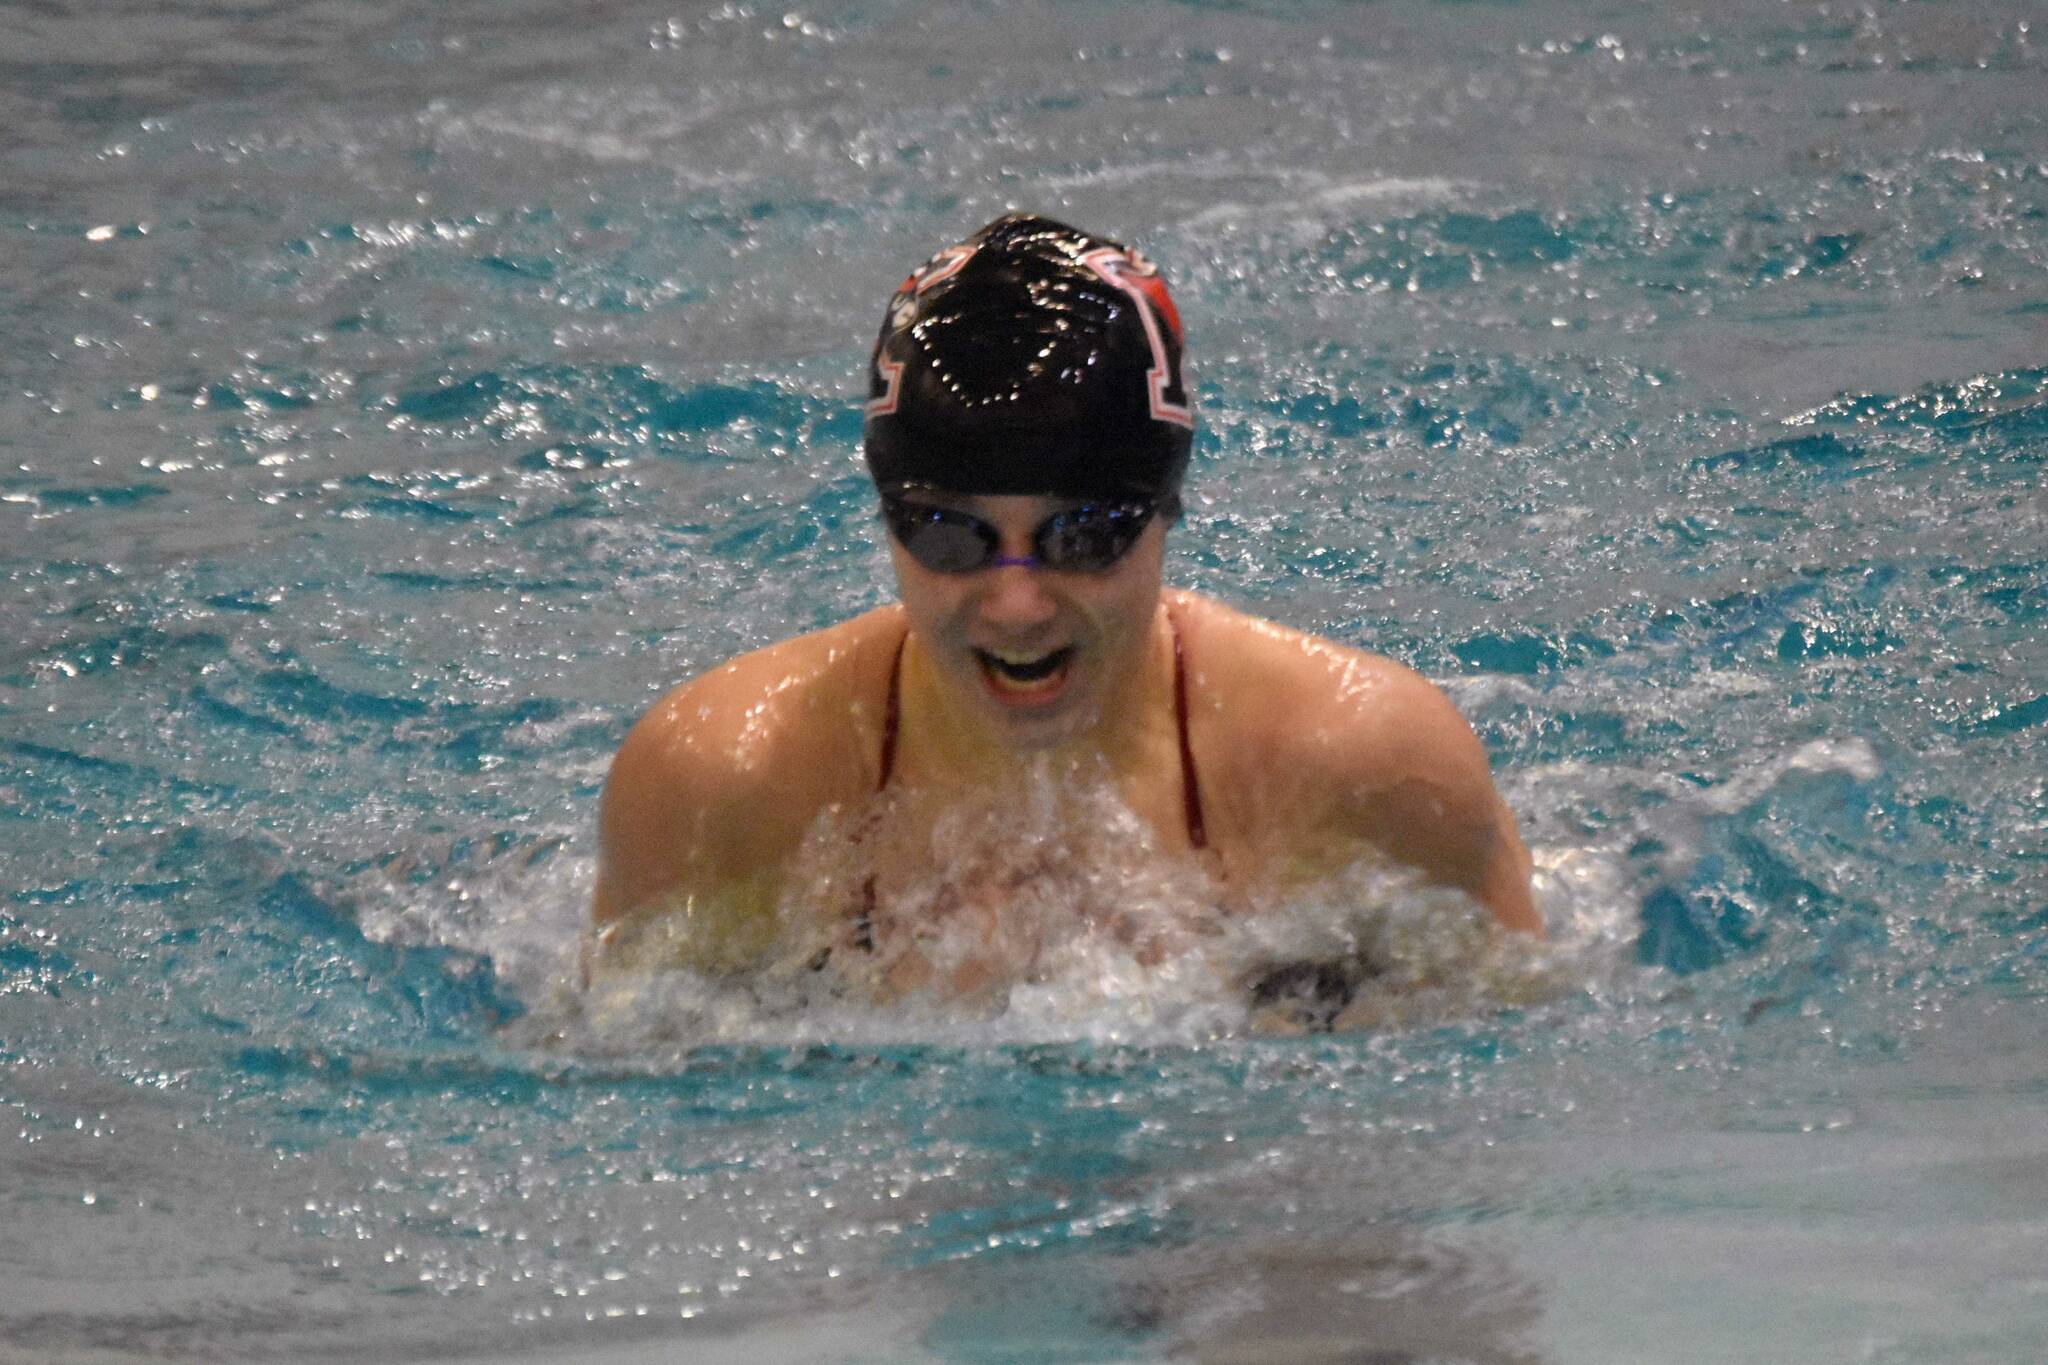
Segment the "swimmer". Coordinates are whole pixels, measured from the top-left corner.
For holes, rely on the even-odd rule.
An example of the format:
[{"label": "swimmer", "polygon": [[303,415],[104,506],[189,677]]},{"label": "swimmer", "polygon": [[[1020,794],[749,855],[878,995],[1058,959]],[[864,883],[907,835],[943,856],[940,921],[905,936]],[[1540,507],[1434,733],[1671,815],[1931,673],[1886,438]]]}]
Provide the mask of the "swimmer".
[{"label": "swimmer", "polygon": [[900,601],[733,660],[669,692],[633,728],[612,765],[602,804],[593,942],[600,965],[657,942],[662,957],[708,971],[743,971],[774,953],[798,852],[819,820],[894,793],[874,866],[827,952],[874,953],[877,911],[932,852],[934,821],[960,802],[1013,800],[1046,771],[1093,774],[1151,831],[1156,850],[1201,864],[1228,900],[1249,904],[1252,889],[1304,885],[1373,856],[1476,900],[1503,929],[1540,935],[1527,854],[1474,733],[1439,689],[1403,665],[1162,586],[1164,538],[1175,521],[1196,418],[1182,371],[1182,327],[1162,274],[1140,252],[1038,216],[1003,217],[934,257],[895,291],[871,358],[864,442]]}]

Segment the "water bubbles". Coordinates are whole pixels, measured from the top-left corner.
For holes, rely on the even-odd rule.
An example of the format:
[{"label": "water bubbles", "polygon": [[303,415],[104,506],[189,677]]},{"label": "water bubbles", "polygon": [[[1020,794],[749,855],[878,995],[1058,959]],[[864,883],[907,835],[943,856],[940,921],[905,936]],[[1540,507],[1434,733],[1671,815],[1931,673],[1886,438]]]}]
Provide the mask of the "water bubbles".
[{"label": "water bubbles", "polygon": [[[569,1019],[522,1024],[560,1035],[572,1047],[666,1047],[694,1040],[908,1040],[1186,1042],[1243,1033],[1382,1027],[1540,997],[1552,991],[1561,958],[1497,933],[1486,913],[1460,894],[1430,889],[1373,859],[1310,886],[1262,891],[1251,901],[1227,895],[1197,863],[1156,850],[1149,830],[1099,779],[1046,771],[997,802],[954,801],[933,826],[937,862],[892,863],[886,806],[827,816],[809,839],[781,911],[781,938],[764,967],[740,983],[627,965],[665,957],[656,925],[603,972]],[[883,895],[865,921],[852,910],[882,868]],[[854,924],[867,924],[872,950],[850,937]]]}]

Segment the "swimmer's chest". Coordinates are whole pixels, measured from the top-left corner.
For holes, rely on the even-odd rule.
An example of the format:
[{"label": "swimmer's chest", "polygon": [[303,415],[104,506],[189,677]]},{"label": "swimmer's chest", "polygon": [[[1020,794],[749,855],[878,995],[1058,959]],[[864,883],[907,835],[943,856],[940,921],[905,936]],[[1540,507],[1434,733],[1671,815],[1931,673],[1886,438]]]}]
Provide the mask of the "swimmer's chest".
[{"label": "swimmer's chest", "polygon": [[912,943],[959,952],[976,943],[1009,958],[1033,959],[1053,940],[1096,933],[1141,940],[1193,909],[1213,914],[1219,883],[1215,860],[1192,848],[1184,832],[1155,809],[1141,812],[1105,783],[1037,781],[1014,792],[933,793],[910,789],[885,794],[810,851],[813,866],[795,881],[813,892],[807,912],[841,927],[840,940],[861,951],[890,951]]}]

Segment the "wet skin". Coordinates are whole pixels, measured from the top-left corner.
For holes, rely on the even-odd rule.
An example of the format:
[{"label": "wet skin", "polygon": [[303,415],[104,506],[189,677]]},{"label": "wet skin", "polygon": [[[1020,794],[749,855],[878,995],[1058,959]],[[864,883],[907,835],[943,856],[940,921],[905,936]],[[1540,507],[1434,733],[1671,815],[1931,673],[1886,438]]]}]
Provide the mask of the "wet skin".
[{"label": "wet skin", "polygon": [[[742,970],[770,949],[782,886],[804,837],[821,813],[867,800],[876,789],[890,669],[901,644],[901,710],[893,787],[934,797],[1012,789],[1037,765],[1072,766],[1109,780],[1169,853],[1203,857],[1226,890],[1307,882],[1374,853],[1474,896],[1507,929],[1541,933],[1529,892],[1529,860],[1474,735],[1440,690],[1403,666],[1160,586],[1166,525],[1155,519],[1128,554],[1103,573],[1060,572],[1014,563],[960,575],[927,571],[891,540],[901,603],[736,659],[670,692],[637,724],[616,758],[604,795],[594,920],[600,945],[657,938],[665,955],[711,970]],[[1187,658],[1191,737],[1207,816],[1209,848],[1198,854],[1187,845],[1172,689],[1175,634]],[[1032,530],[1071,503],[1048,497],[953,496],[941,499],[996,526],[1004,556],[1028,557]],[[918,847],[917,831],[897,831],[892,845]]]}]

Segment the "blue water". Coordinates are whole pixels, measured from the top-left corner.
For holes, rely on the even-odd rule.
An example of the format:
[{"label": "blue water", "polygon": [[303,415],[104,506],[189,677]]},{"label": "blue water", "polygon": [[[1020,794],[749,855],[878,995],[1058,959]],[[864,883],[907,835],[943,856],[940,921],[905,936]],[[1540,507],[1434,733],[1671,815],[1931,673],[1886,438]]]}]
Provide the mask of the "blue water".
[{"label": "blue water", "polygon": [[[30,1360],[433,1358],[876,1360],[2038,1361],[2048,1333],[2048,629],[2048,125],[2039,16],[2029,3],[1739,3],[1679,13],[1600,3],[718,5],[14,3],[0,9],[0,1221],[0,1358]],[[1484,737],[1534,850],[1554,947],[1511,986],[1353,1034],[1273,1039],[1145,998],[1051,1001],[990,1019],[768,1008],[678,979],[595,1000],[572,986],[600,781],[624,729],[663,688],[724,656],[887,600],[886,569],[857,457],[857,373],[889,288],[932,249],[1014,205],[1134,239],[1168,268],[1190,330],[1205,415],[1172,580],[1412,663],[1445,684]]]}]

